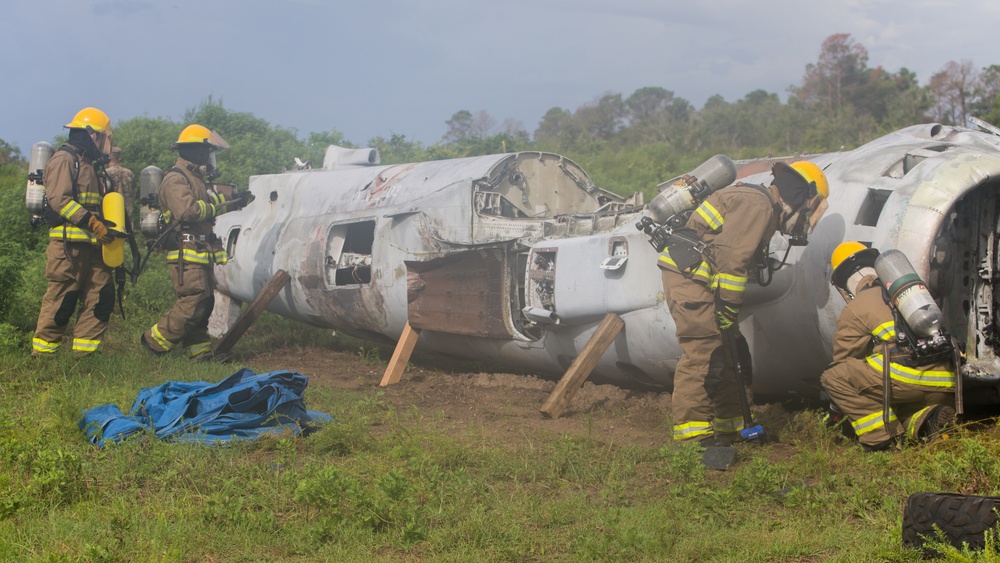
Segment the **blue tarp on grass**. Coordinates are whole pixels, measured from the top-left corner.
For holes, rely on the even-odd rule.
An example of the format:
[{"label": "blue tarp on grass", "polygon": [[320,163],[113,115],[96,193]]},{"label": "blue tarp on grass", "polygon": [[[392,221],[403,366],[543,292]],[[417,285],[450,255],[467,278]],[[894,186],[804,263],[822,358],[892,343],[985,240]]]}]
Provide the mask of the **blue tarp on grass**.
[{"label": "blue tarp on grass", "polygon": [[305,409],[303,395],[308,382],[308,377],[289,371],[276,371],[259,375],[245,367],[219,383],[172,381],[157,387],[141,390],[128,415],[123,414],[116,405],[109,404],[85,410],[79,424],[92,443],[102,447],[106,441],[119,442],[132,435],[149,430],[158,438],[178,441],[212,443],[234,439],[254,439],[265,433],[279,433],[289,429],[297,435],[305,426],[332,420],[329,415]]}]

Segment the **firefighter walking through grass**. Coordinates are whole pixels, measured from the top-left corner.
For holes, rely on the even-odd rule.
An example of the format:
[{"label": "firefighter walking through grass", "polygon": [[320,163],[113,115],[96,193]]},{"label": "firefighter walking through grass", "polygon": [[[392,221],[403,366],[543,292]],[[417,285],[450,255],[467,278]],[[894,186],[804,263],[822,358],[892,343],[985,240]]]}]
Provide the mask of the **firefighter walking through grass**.
[{"label": "firefighter walking through grass", "polygon": [[68,141],[57,149],[45,166],[42,175],[45,191],[44,217],[50,227],[45,274],[48,284],[43,297],[32,343],[32,356],[43,356],[55,353],[61,344],[73,314],[77,312],[77,320],[73,330],[72,351],[78,354],[88,354],[98,350],[113,310],[115,294],[111,268],[104,264],[100,244],[111,242],[112,238],[100,215],[101,200],[106,190],[97,168],[107,162],[112,135],[109,116],[97,108],[89,107],[79,111],[65,127],[69,129]]},{"label": "firefighter walking through grass", "polygon": [[676,230],[659,257],[665,298],[676,327],[676,336],[683,353],[675,369],[672,399],[673,437],[676,441],[698,440],[707,445],[725,445],[736,438],[744,423],[735,372],[723,348],[722,330],[738,330],[738,314],[756,255],[761,254],[777,229],[804,242],[811,224],[809,214],[821,208],[828,191],[826,176],[814,163],[802,161],[791,164],[777,163],[772,167],[773,180],[768,187],[738,183],[712,193],[692,213],[683,230]]},{"label": "firefighter walking through grass", "polygon": [[889,372],[891,382],[889,420],[885,425],[883,367],[884,351],[895,343],[898,328],[874,266],[879,252],[858,242],[851,241],[840,244],[831,255],[832,281],[847,302],[837,321],[832,364],[821,376],[821,386],[838,411],[847,416],[859,441],[866,451],[884,450],[902,441],[904,437],[916,440],[932,438],[953,420],[956,378],[952,361],[941,359],[907,367],[900,358],[890,361]]},{"label": "firefighter walking through grass", "polygon": [[214,155],[229,146],[217,133],[196,123],[186,127],[172,146],[179,154],[175,164],[164,176],[158,190],[158,204],[169,232],[164,236],[170,273],[176,298],[175,305],[141,336],[142,343],[151,351],[158,354],[167,353],[179,343],[191,359],[207,359],[212,357],[212,345],[208,330],[208,322],[214,306],[214,264],[226,264],[228,256],[213,231],[214,219],[219,215],[242,208],[252,200],[252,195],[245,191],[237,195],[222,193],[210,182],[218,176]]}]

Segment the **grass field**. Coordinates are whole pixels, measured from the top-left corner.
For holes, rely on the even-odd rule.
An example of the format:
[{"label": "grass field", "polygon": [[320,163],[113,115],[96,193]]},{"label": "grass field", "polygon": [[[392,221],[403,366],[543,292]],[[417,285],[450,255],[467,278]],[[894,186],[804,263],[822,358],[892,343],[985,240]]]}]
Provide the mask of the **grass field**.
[{"label": "grass field", "polygon": [[[162,265],[155,265],[129,294],[126,321],[116,315],[101,355],[77,359],[64,352],[43,360],[28,357],[27,333],[7,325],[0,337],[0,561],[917,561],[921,554],[901,548],[900,535],[903,502],[911,492],[946,491],[985,495],[1000,494],[1000,438],[993,418],[956,430],[937,443],[890,453],[866,454],[824,424],[820,412],[799,410],[785,427],[772,429],[779,444],[741,447],[741,463],[725,473],[705,470],[695,449],[668,443],[653,447],[599,440],[589,433],[538,433],[519,443],[501,443],[488,436],[450,433],[432,413],[396,409],[376,390],[341,392],[309,388],[308,408],[332,414],[338,421],[307,437],[280,436],[216,447],[160,442],[147,435],[101,449],[90,445],[77,425],[82,410],[109,402],[127,409],[140,389],[175,379],[218,381],[220,365],[189,362],[179,356],[152,358],[139,348],[138,336],[173,300]],[[308,345],[378,363],[379,356],[351,341],[265,314],[237,348],[262,349]],[[24,271],[27,299],[39,296],[40,266],[32,261]],[[973,555],[939,546],[948,560],[969,561]]]}]

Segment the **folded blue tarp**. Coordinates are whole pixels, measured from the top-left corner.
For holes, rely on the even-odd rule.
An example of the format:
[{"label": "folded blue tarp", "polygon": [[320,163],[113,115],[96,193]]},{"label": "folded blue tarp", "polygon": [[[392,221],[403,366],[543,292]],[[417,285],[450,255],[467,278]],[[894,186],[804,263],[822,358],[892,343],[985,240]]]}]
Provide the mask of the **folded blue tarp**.
[{"label": "folded blue tarp", "polygon": [[127,416],[117,406],[109,404],[85,410],[79,424],[92,443],[102,447],[106,441],[119,442],[127,437],[147,430],[153,432],[157,438],[177,441],[212,443],[234,439],[254,439],[265,433],[279,433],[289,428],[297,435],[307,424],[331,421],[330,415],[306,409],[302,398],[309,379],[297,373],[282,370],[258,375],[245,367],[217,384],[172,381],[157,387],[141,390]]}]

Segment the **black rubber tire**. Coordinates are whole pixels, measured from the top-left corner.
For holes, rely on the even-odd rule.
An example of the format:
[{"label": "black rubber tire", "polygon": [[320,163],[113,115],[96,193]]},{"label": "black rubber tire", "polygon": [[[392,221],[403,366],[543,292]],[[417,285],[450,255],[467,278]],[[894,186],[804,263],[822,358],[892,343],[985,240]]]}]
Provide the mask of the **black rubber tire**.
[{"label": "black rubber tire", "polygon": [[994,509],[1000,507],[1000,497],[973,496],[945,493],[922,492],[911,494],[907,500],[903,517],[902,542],[904,547],[922,548],[927,539],[934,540],[937,536],[935,525],[945,534],[949,543],[960,550],[963,542],[968,544],[971,549],[978,550],[983,548],[985,531],[997,525],[997,515]]}]

